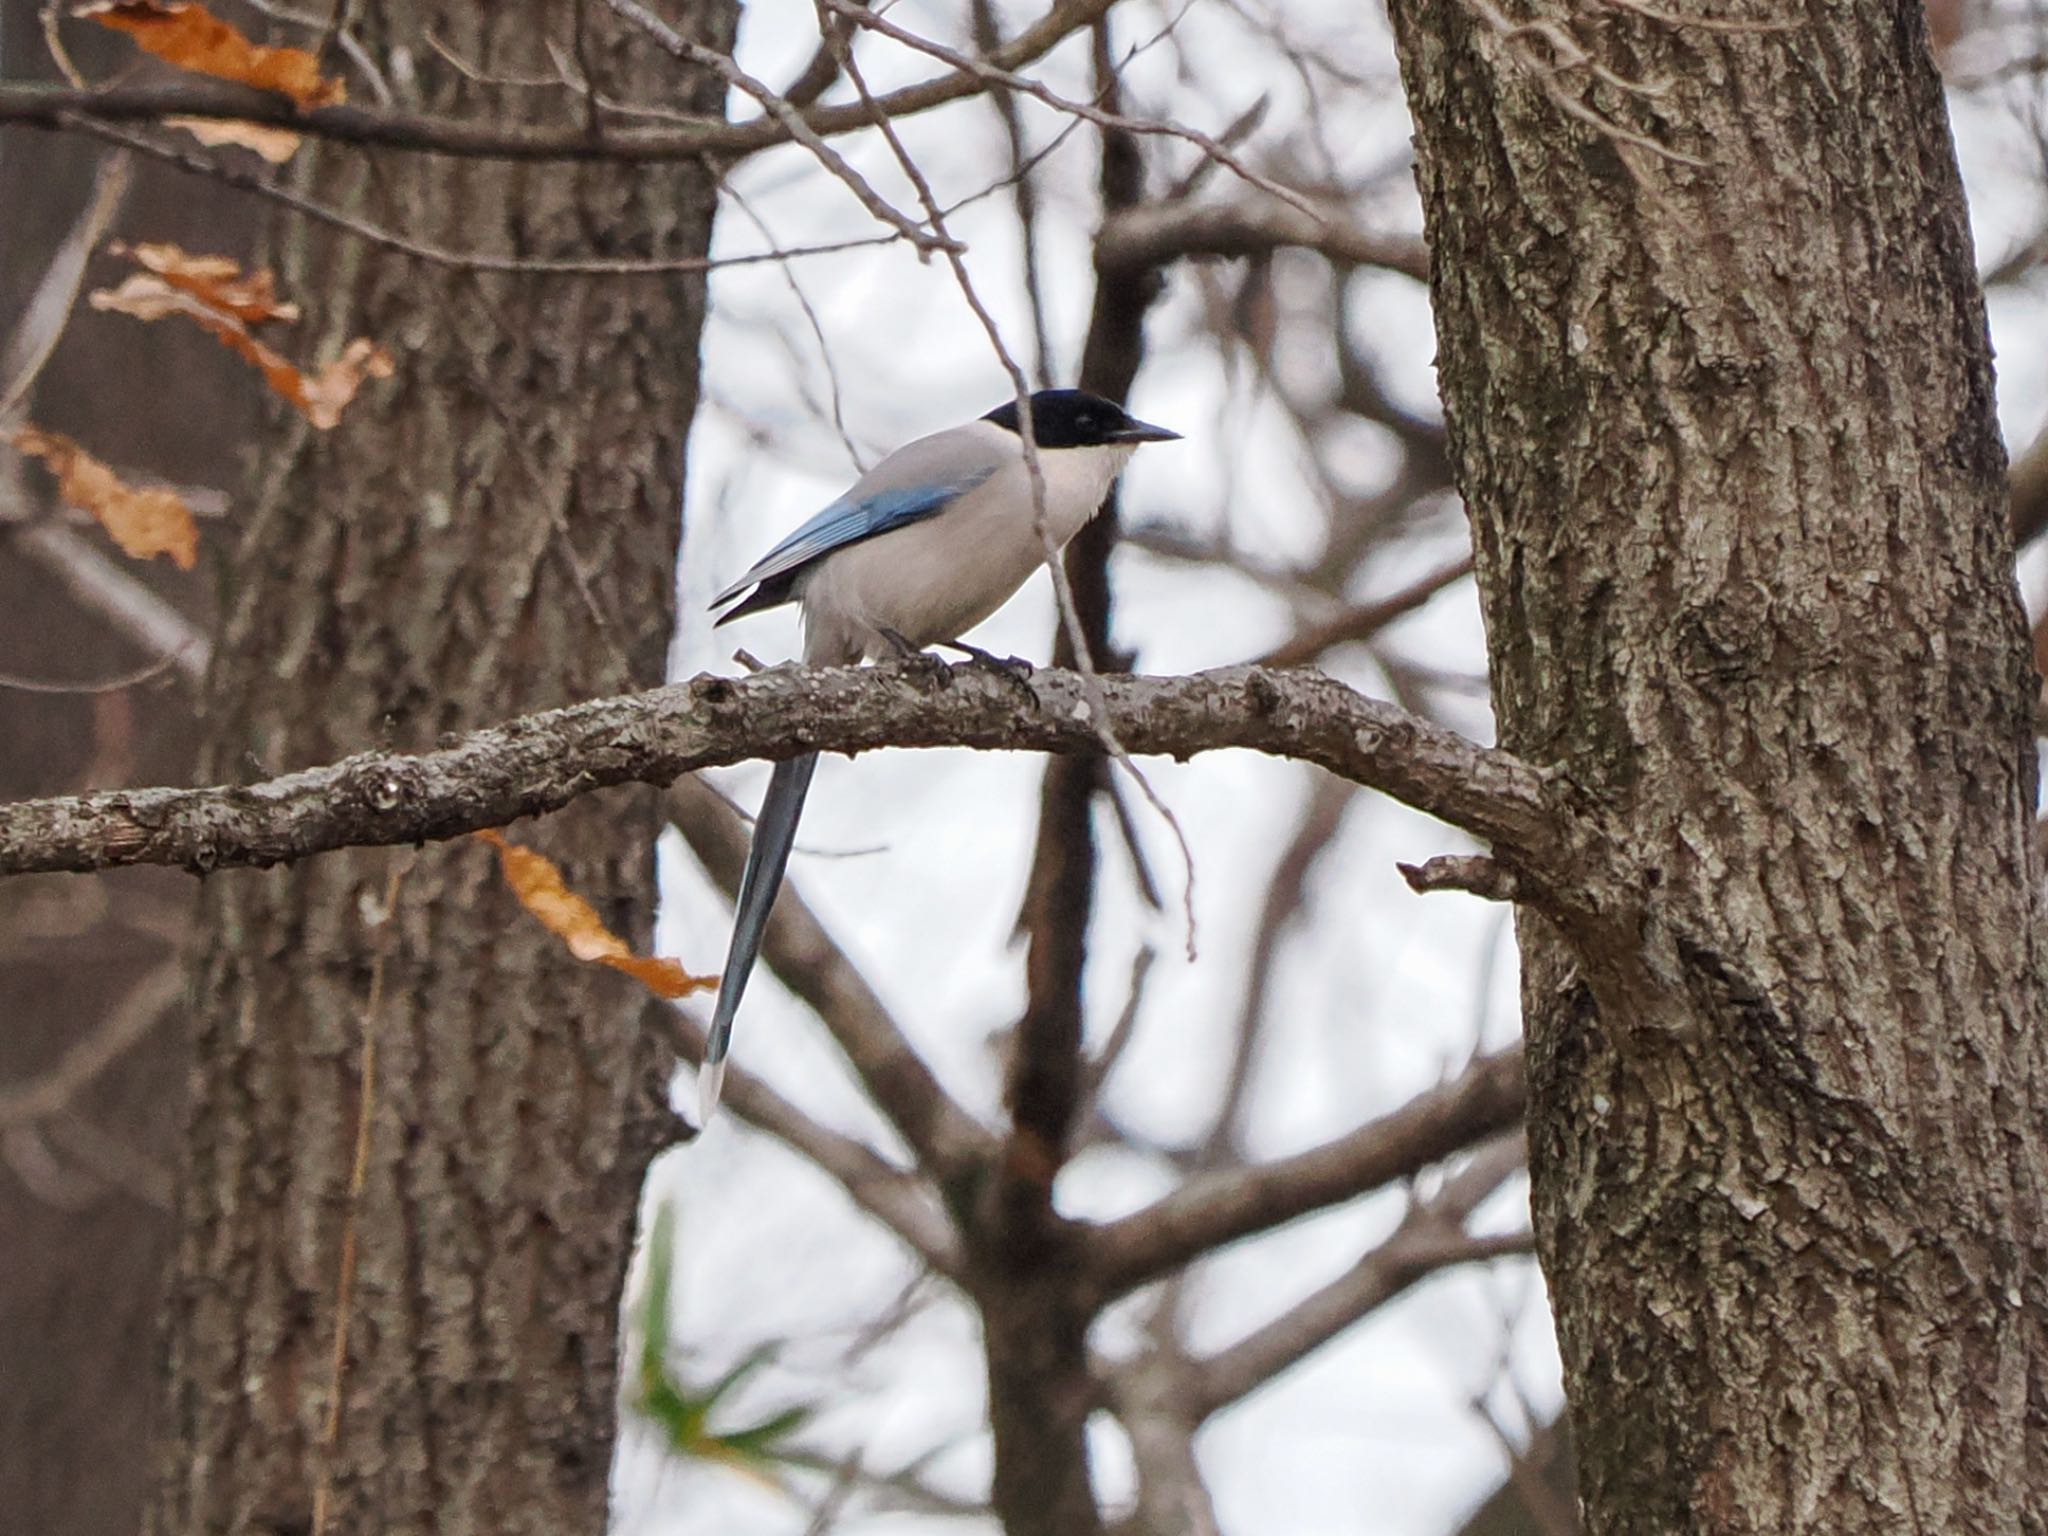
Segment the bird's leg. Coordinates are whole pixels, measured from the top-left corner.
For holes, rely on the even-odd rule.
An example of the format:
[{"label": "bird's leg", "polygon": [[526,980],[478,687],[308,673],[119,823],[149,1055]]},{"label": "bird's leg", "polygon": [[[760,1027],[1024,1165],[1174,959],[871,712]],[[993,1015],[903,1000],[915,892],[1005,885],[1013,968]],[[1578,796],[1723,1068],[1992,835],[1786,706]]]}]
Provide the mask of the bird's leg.
[{"label": "bird's leg", "polygon": [[894,652],[897,660],[924,673],[935,682],[943,683],[950,680],[950,668],[943,660],[914,645],[898,631],[887,627],[879,627],[878,632]]},{"label": "bird's leg", "polygon": [[969,658],[971,664],[990,670],[1007,679],[1021,689],[1029,702],[1035,705],[1040,701],[1029,680],[1035,673],[1030,661],[1017,657],[1001,658],[979,647],[957,640],[935,642],[942,648],[959,652]]}]

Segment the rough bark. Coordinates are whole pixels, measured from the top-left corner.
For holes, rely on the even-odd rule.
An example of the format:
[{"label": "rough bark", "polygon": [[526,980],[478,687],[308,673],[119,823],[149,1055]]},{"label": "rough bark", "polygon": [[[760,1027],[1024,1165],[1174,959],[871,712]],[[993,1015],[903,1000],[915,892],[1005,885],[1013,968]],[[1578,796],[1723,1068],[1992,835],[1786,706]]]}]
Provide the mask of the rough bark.
[{"label": "rough bark", "polygon": [[[576,965],[511,903],[483,850],[458,844],[409,855],[360,851],[270,874],[218,876],[204,892],[194,978],[197,1053],[153,1530],[169,1536],[252,1530],[327,1531],[552,1533],[603,1528],[614,1413],[616,1308],[642,1171],[669,1128],[659,1090],[662,1062],[632,986]],[[484,719],[659,681],[670,627],[681,449],[695,403],[702,278],[620,283],[458,275],[401,264],[305,227],[281,224],[273,251],[284,291],[305,302],[327,347],[367,333],[397,355],[397,378],[367,391],[332,434],[283,423],[261,453],[261,487],[233,560],[207,714],[208,774],[239,779],[379,744],[419,748]],[[319,196],[447,244],[529,253],[692,254],[706,247],[714,192],[701,168],[523,167],[328,149],[302,175]],[[445,63],[429,33],[479,72],[520,78],[549,72],[546,36],[571,49],[601,91],[714,113],[723,94],[611,26],[602,9],[448,2],[359,13],[357,29],[378,56],[406,49],[422,109],[503,122],[579,121],[579,93],[482,86]],[[651,925],[656,804],[647,796],[580,807],[534,836],[618,932],[644,940]],[[734,12],[719,0],[667,8],[692,34],[726,47]],[[362,1188],[349,1189],[370,1034],[376,1048]],[[332,1353],[347,1324],[338,1431],[329,1443]],[[352,1239],[352,1303],[337,1299]]]},{"label": "rough bark", "polygon": [[[1660,95],[1632,93],[1564,67],[1558,40],[1491,25],[1477,0],[1400,0],[1393,13],[1418,139],[1446,417],[1473,528],[1502,743],[1566,783],[1609,832],[1585,910],[1561,923],[1522,914],[1535,1218],[1562,1341],[1589,1530],[1596,1532],[2040,1532],[2048,1527],[2048,1264],[2041,1220],[2048,1080],[2029,825],[2036,790],[2026,638],[2016,595],[1984,318],[1944,108],[1916,6],[1718,7],[1783,29],[1718,31],[1626,10],[1549,4],[1512,19],[1556,21],[1618,76],[1670,83]],[[1605,131],[1561,111],[1558,94],[1607,117]],[[1656,140],[1697,166],[1631,144],[1621,132]]]}]

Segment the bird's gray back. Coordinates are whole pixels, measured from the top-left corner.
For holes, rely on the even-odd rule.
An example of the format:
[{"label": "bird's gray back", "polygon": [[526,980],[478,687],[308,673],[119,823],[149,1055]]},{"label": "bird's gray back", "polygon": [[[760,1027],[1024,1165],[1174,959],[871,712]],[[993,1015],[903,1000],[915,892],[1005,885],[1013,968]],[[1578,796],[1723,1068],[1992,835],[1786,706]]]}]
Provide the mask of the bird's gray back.
[{"label": "bird's gray back", "polygon": [[985,475],[1022,457],[1020,440],[1013,434],[990,423],[979,420],[916,439],[892,452],[868,471],[839,499],[851,504],[876,495],[926,485],[954,483]]}]

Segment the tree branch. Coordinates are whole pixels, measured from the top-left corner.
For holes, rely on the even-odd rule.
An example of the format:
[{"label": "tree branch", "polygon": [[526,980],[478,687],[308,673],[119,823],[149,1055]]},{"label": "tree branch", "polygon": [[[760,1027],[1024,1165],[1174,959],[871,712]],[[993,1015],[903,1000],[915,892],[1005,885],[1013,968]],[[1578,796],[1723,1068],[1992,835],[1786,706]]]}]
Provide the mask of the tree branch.
[{"label": "tree branch", "polygon": [[1419,895],[1450,890],[1465,892],[1489,900],[1512,902],[1518,898],[1518,887],[1513,875],[1492,859],[1476,855],[1437,855],[1418,865],[1399,863],[1395,866],[1412,890]]},{"label": "tree branch", "polygon": [[1463,1223],[1481,1203],[1525,1165],[1522,1136],[1516,1134],[1497,1138],[1431,1200],[1414,1205],[1388,1240],[1363,1255],[1350,1270],[1190,1369],[1183,1387],[1182,1406],[1196,1424],[1263,1385],[1423,1279],[1455,1264],[1531,1251],[1527,1232],[1475,1239],[1464,1236]]},{"label": "tree branch", "polygon": [[1523,1053],[1518,1046],[1478,1061],[1456,1081],[1420,1095],[1401,1108],[1321,1146],[1265,1164],[1198,1177],[1147,1208],[1096,1228],[1087,1246],[1102,1302],[1174,1271],[1217,1248],[1410,1175],[1516,1123],[1524,1110],[1525,1080]]},{"label": "tree branch", "polygon": [[1187,201],[1153,203],[1114,213],[1105,220],[1095,240],[1095,260],[1100,271],[1117,272],[1154,268],[1190,256],[1234,257],[1261,254],[1286,246],[1312,250],[1348,265],[1369,266],[1427,281],[1429,252],[1420,237],[1379,233],[1351,225],[1334,213],[1320,220],[1276,198],[1268,198],[1198,203]]},{"label": "tree branch", "polygon": [[278,203],[301,216],[421,262],[460,271],[512,273],[552,277],[641,277],[716,270],[892,243],[903,237],[893,232],[807,245],[713,257],[704,255],[546,258],[450,248],[412,237],[400,229],[387,228],[310,197],[285,182],[251,172],[242,165],[81,115],[66,120],[76,130],[182,171]]},{"label": "tree branch", "polygon": [[[0,875],[161,863],[199,872],[230,866],[267,866],[341,848],[439,840],[560,808],[597,789],[632,782],[665,784],[698,768],[814,750],[854,753],[878,748],[955,746],[1092,755],[1103,750],[1080,675],[1042,670],[1028,681],[972,663],[949,666],[924,659],[867,668],[779,667],[742,680],[713,677],[531,715],[457,738],[442,750],[416,755],[374,751],[247,786],[137,789],[0,804]],[[1112,725],[1133,752],[1177,756],[1236,746],[1301,759],[1380,790],[1491,843],[1496,857],[1538,893],[1576,876],[1572,829],[1535,768],[1313,672],[1238,667],[1168,678],[1106,675],[1099,682]]]},{"label": "tree branch", "polygon": [[0,1131],[51,1116],[72,1106],[76,1097],[125,1052],[136,1046],[181,999],[185,990],[182,969],[173,958],[144,973],[131,987],[128,994],[62,1055],[52,1067],[27,1081],[0,1085]]},{"label": "tree branch", "polygon": [[1370,639],[1399,619],[1427,604],[1431,599],[1472,572],[1472,557],[1468,554],[1445,565],[1384,598],[1347,609],[1327,621],[1310,626],[1258,659],[1258,665],[1280,667],[1312,663],[1333,646]]},{"label": "tree branch", "polygon": [[611,10],[641,30],[680,62],[711,70],[727,87],[753,97],[765,114],[779,124],[790,139],[803,146],[826,171],[841,181],[871,215],[914,243],[921,254],[955,247],[955,243],[935,231],[928,231],[890,204],[872,185],[812,129],[802,112],[739,67],[728,55],[683,35],[636,0],[604,0]]},{"label": "tree branch", "polygon": [[[303,112],[286,96],[222,82],[133,85],[94,90],[24,82],[0,82],[0,120],[56,129],[73,126],[73,119],[158,122],[169,116],[248,121],[339,142],[469,157],[521,160],[671,161],[707,155],[733,160],[790,140],[789,127],[767,115],[736,123],[717,119],[660,127],[605,128],[594,135],[586,123],[538,126],[339,105]],[[1007,72],[1035,62],[1070,34],[1107,12],[1114,0],[1058,0],[1044,16],[979,65]],[[879,97],[877,105],[894,119],[987,91],[996,82],[984,73],[955,69]],[[873,126],[866,104],[852,103],[810,110],[803,119],[819,135],[834,135]]]}]

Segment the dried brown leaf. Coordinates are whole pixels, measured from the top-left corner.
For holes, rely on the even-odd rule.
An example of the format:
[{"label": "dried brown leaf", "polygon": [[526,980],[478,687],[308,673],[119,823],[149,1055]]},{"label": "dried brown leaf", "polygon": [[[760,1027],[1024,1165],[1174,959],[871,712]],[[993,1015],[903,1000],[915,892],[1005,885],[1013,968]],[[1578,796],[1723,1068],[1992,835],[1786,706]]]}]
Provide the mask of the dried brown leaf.
[{"label": "dried brown leaf", "polygon": [[511,844],[498,831],[486,829],[472,834],[497,850],[502,878],[517,899],[547,930],[562,939],[574,957],[587,963],[603,964],[631,976],[653,994],[669,1000],[716,986],[716,977],[692,975],[673,959],[637,956],[625,942],[607,929],[591,906],[567,887],[555,865],[540,853]]},{"label": "dried brown leaf", "polygon": [[185,131],[208,147],[232,146],[249,149],[272,165],[283,164],[293,156],[302,143],[302,136],[289,130],[238,120],[220,120],[168,115],[163,120],[165,126]]},{"label": "dried brown leaf", "polygon": [[20,452],[40,459],[57,479],[60,497],[68,504],[95,517],[127,555],[142,560],[166,553],[181,569],[191,569],[196,561],[198,531],[190,510],[179,494],[163,488],[132,488],[70,438],[26,426],[9,433],[8,440]]},{"label": "dried brown leaf", "polygon": [[310,375],[286,368],[291,378],[273,377],[266,369],[266,378],[274,389],[292,402],[316,428],[327,430],[334,427],[366,378],[390,378],[395,368],[387,351],[363,337],[349,341],[341,356]]},{"label": "dried brown leaf", "polygon": [[276,299],[271,275],[265,270],[243,276],[237,263],[225,257],[191,255],[173,246],[115,247],[148,270],[130,275],[118,288],[97,290],[88,296],[92,307],[147,321],[183,314],[261,371],[266,383],[318,429],[332,430],[366,378],[389,378],[395,366],[387,351],[363,337],[348,343],[341,356],[308,374],[250,333],[250,325],[261,321],[297,319],[297,306]]},{"label": "dried brown leaf", "polygon": [[108,247],[110,254],[130,259],[171,286],[211,308],[224,311],[247,323],[296,321],[301,315],[298,305],[277,300],[274,277],[266,268],[244,275],[237,260],[220,255],[194,255],[171,243],[143,243],[136,246],[117,241]]},{"label": "dried brown leaf", "polygon": [[316,56],[300,48],[260,46],[192,0],[103,0],[77,8],[75,14],[131,36],[142,49],[182,69],[288,95],[303,109],[330,105],[343,101],[346,89],[340,80],[321,77]]}]

